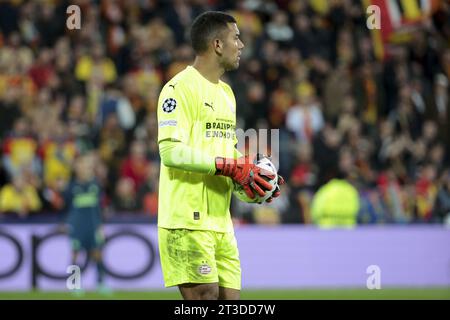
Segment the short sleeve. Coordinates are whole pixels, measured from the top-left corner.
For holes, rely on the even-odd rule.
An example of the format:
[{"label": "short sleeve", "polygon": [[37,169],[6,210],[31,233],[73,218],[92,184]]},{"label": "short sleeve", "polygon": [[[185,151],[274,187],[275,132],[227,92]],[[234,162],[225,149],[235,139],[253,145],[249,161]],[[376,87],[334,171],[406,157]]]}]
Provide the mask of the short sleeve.
[{"label": "short sleeve", "polygon": [[158,126],[158,143],[163,140],[176,140],[187,143],[190,132],[193,122],[193,118],[192,111],[194,107],[188,91],[182,84],[173,84],[169,82],[163,89],[159,97],[157,110]]}]

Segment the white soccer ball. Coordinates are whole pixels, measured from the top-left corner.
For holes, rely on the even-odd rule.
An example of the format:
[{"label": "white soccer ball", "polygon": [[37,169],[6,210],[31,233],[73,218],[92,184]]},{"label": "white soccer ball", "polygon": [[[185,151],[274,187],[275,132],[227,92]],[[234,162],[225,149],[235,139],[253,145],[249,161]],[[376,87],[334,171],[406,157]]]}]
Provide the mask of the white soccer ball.
[{"label": "white soccer ball", "polygon": [[266,176],[262,175],[263,178],[271,184],[272,188],[269,190],[267,190],[264,196],[260,196],[254,190],[255,198],[252,199],[248,197],[244,190],[242,186],[236,183],[233,194],[241,201],[248,203],[257,203],[261,204],[271,197],[278,185],[278,176],[276,168],[269,158],[265,157],[261,157],[257,160],[255,165],[259,167],[264,170],[274,174],[274,178],[270,179]]}]

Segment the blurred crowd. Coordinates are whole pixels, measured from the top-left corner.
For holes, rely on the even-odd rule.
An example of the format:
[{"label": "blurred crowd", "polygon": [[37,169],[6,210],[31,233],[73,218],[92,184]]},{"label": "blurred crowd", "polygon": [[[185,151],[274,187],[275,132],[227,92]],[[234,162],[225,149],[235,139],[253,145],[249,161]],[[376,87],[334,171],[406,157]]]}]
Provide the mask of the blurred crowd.
[{"label": "blurred crowd", "polygon": [[[224,10],[236,17],[245,47],[238,70],[227,74],[224,78],[234,89],[238,107],[238,128],[279,129],[280,141],[274,161],[287,182],[279,199],[268,205],[250,205],[233,200],[232,211],[236,223],[320,223],[321,217],[347,211],[355,223],[388,223],[443,222],[450,218],[450,111],[449,90],[450,68],[450,5],[443,0],[439,10],[410,32],[412,40],[390,46],[388,58],[382,60],[375,58],[371,33],[367,28],[365,11],[360,0],[302,1],[127,0],[31,1],[0,1],[0,141],[1,145],[0,182],[0,217],[18,216],[24,219],[45,213],[58,215],[63,207],[62,193],[72,175],[74,162],[79,154],[92,152],[96,158],[96,177],[105,190],[102,202],[107,215],[145,215],[156,219],[159,167],[156,114],[157,100],[162,84],[194,61],[188,35],[190,24],[197,15],[206,10]],[[67,7],[76,3],[81,9],[81,30],[66,28]]]}]

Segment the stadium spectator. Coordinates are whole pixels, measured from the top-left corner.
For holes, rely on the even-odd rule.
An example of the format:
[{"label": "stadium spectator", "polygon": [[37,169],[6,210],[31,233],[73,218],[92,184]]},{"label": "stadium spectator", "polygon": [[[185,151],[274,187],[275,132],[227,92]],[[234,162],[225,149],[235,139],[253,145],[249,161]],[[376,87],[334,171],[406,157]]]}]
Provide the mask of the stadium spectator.
[{"label": "stadium spectator", "polygon": [[294,132],[298,141],[303,142],[311,142],[316,134],[321,130],[324,124],[324,121],[320,105],[318,105],[315,95],[314,89],[310,83],[305,82],[298,85],[297,90],[298,104],[289,109],[286,115],[286,124],[287,128]]},{"label": "stadium spectator", "polygon": [[75,68],[75,72],[76,78],[80,81],[86,82],[93,81],[98,82],[102,84],[108,84],[114,82],[117,78],[117,71],[115,65],[112,60],[105,55],[105,51],[104,46],[100,43],[96,43],[93,45],[92,52],[88,51],[83,55],[79,59],[76,64]]},{"label": "stadium spectator", "polygon": [[40,173],[40,162],[37,155],[37,150],[38,146],[36,141],[29,130],[29,123],[26,118],[19,118],[14,124],[13,129],[3,142],[3,155],[2,159],[4,167],[10,176],[12,177],[27,169],[37,175]]},{"label": "stadium spectator", "polygon": [[39,152],[42,158],[43,170],[43,180],[46,186],[53,188],[58,184],[62,182],[65,185],[70,181],[72,172],[73,163],[77,153],[77,148],[75,142],[64,130],[64,128],[61,123],[58,123],[52,128],[50,138],[41,142],[40,152]]},{"label": "stadium spectator", "polygon": [[97,106],[97,110],[92,110],[92,112],[96,114],[96,125],[101,127],[111,113],[115,113],[120,126],[123,130],[129,130],[133,128],[135,124],[135,114],[130,102],[127,97],[123,95],[121,91],[113,85],[108,85],[105,91],[100,91],[100,98],[99,102]]},{"label": "stadium spectator", "polygon": [[22,218],[26,218],[30,214],[38,212],[41,208],[42,204],[37,191],[33,185],[27,182],[24,175],[20,173],[16,173],[12,179],[12,183],[5,184],[0,190],[0,213],[4,214],[7,213],[12,213]]},{"label": "stadium spectator", "polygon": [[114,209],[118,212],[135,212],[141,208],[136,194],[135,189],[134,181],[130,178],[125,177],[121,178],[117,181],[115,192],[113,199],[113,205]]},{"label": "stadium spectator", "polygon": [[155,139],[154,139],[157,135],[156,128],[157,130],[157,122],[156,118],[153,114],[149,114],[151,115],[146,116],[141,125],[137,126],[134,132],[135,134],[134,138],[139,140],[145,143],[148,154],[148,159],[152,161],[159,161],[158,146]]},{"label": "stadium spectator", "polygon": [[341,144],[342,136],[336,128],[330,123],[326,123],[322,131],[317,135],[313,141],[313,149],[314,161],[320,170],[318,174],[318,185],[321,185],[328,181],[334,173],[334,168],[338,160],[338,152]]},{"label": "stadium spectator", "polygon": [[411,199],[412,195],[406,187],[401,184],[401,179],[397,176],[393,167],[389,167],[381,173],[379,175],[377,179],[378,189],[380,190],[380,194],[387,208],[387,221],[395,223],[407,223],[412,221],[413,209],[413,204]]},{"label": "stadium spectator", "polygon": [[358,224],[381,224],[391,222],[387,220],[386,213],[387,210],[379,191],[375,189],[370,188],[360,190],[360,209],[358,215]]},{"label": "stadium spectator", "polygon": [[446,225],[450,225],[450,171],[447,170],[442,176],[441,186],[440,187],[437,194],[433,209],[433,220],[440,223],[444,222]]},{"label": "stadium spectator", "polygon": [[289,194],[291,207],[284,216],[284,222],[297,223],[311,223],[312,221],[310,209],[313,195],[317,184],[317,176],[319,168],[313,163],[313,150],[311,144],[307,143],[303,143],[295,146],[296,152],[295,164],[291,172],[289,179],[290,190]]},{"label": "stadium spectator", "polygon": [[146,146],[144,142],[138,140],[134,140],[131,144],[129,154],[122,164],[120,170],[120,178],[128,178],[132,180],[135,192],[140,189],[145,182],[147,177],[147,171],[149,166],[149,162],[147,158]]},{"label": "stadium spectator", "polygon": [[159,175],[159,162],[149,162],[146,168],[146,172],[144,173],[145,181],[140,187],[137,193],[137,196],[140,209],[146,214],[152,216],[150,217],[156,218],[157,214],[158,204],[158,197]]},{"label": "stadium spectator", "polygon": [[38,90],[49,85],[49,83],[55,75],[55,72],[53,63],[53,50],[45,48],[39,52],[39,55],[29,70],[29,74],[34,83]]},{"label": "stadium spectator", "polygon": [[294,35],[293,31],[291,27],[288,23],[288,17],[285,11],[279,10],[273,14],[270,22],[266,26],[265,30],[268,36],[271,40],[283,43],[292,41]]},{"label": "stadium spectator", "polygon": [[[14,87],[10,87],[4,95],[4,99],[0,101],[0,137],[3,139],[12,129],[14,124],[22,115],[20,107],[19,101],[20,90]],[[0,89],[3,85],[0,84]],[[0,83],[3,81],[0,79]],[[0,78],[2,77],[0,74]]]},{"label": "stadium spectator", "polygon": [[100,130],[98,140],[98,146],[101,159],[107,164],[107,166],[113,170],[117,171],[119,167],[119,158],[123,155],[126,145],[126,137],[124,132],[120,126],[116,113],[110,113],[107,118],[104,124]]},{"label": "stadium spectator", "polygon": [[433,207],[438,189],[436,184],[437,172],[436,167],[432,164],[428,163],[421,168],[419,177],[415,185],[415,211],[416,216],[415,217],[416,221],[423,222],[427,222],[431,221],[432,217],[432,213]]}]

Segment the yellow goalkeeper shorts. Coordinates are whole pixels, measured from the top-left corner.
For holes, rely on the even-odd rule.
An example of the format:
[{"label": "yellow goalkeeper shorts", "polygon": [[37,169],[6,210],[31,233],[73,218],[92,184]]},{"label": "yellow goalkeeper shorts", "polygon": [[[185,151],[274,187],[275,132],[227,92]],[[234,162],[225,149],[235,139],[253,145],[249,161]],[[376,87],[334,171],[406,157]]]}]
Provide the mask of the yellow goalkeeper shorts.
[{"label": "yellow goalkeeper shorts", "polygon": [[166,287],[189,283],[218,283],[220,287],[230,288],[240,290],[241,288],[241,272],[239,256],[236,239],[233,233],[222,233],[213,231],[178,229],[174,229],[158,228],[158,238],[161,264]]}]

